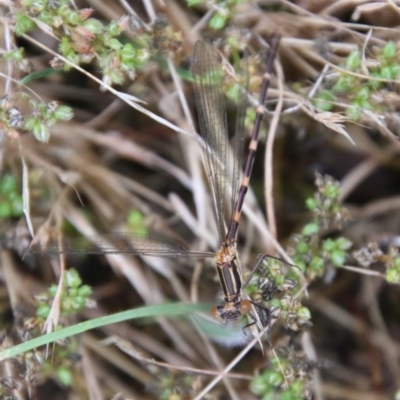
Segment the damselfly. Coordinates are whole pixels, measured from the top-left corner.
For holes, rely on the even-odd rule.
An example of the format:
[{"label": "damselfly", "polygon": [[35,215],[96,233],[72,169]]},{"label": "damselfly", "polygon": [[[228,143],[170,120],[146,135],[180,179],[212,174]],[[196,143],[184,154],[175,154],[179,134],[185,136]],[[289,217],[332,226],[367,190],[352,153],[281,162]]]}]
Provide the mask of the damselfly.
[{"label": "damselfly", "polygon": [[[214,215],[217,225],[221,246],[218,253],[192,251],[179,244],[151,234],[143,235],[132,233],[116,233],[63,240],[62,244],[53,244],[43,250],[37,246],[33,248],[32,252],[51,253],[100,254],[121,253],[165,257],[215,257],[219,279],[223,290],[225,303],[212,308],[212,315],[221,320],[234,322],[245,315],[251,315],[251,301],[243,298],[242,290],[243,286],[241,269],[236,248],[237,235],[244,199],[248,188],[254,162],[266,96],[270,81],[270,76],[280,39],[280,35],[275,35],[271,42],[266,63],[266,71],[263,77],[253,130],[248,150],[246,165],[241,179],[241,158],[244,140],[244,124],[247,100],[248,70],[246,66],[242,67],[243,86],[239,89],[235,131],[232,141],[232,153],[230,149],[226,108],[222,87],[224,74],[222,58],[217,49],[209,43],[200,41],[196,43],[191,70],[193,75],[195,96],[199,120],[200,136],[212,193]],[[225,217],[228,208],[227,199],[230,199],[230,217],[226,222]]]}]

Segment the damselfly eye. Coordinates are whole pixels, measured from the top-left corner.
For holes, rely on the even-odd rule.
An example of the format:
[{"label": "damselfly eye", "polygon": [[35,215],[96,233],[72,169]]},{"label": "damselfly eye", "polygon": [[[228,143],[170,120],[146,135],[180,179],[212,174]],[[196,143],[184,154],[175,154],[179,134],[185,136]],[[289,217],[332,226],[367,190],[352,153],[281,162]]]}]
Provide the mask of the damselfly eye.
[{"label": "damselfly eye", "polygon": [[212,317],[218,320],[220,320],[222,319],[223,307],[221,306],[213,306],[211,310],[211,313]]},{"label": "damselfly eye", "polygon": [[250,301],[245,299],[246,300],[242,300],[240,304],[239,309],[241,315],[247,315],[251,310],[251,305]]}]

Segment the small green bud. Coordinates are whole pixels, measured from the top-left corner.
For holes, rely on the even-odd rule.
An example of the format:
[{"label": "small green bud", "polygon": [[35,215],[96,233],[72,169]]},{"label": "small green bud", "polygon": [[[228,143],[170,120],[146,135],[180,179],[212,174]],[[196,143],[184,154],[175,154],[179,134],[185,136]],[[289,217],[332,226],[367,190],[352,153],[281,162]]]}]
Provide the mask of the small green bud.
[{"label": "small green bud", "polygon": [[340,187],[337,185],[332,183],[325,186],[322,191],[323,194],[330,199],[336,199],[339,197],[340,191]]},{"label": "small green bud", "polygon": [[380,75],[381,78],[390,80],[394,79],[395,75],[394,71],[393,70],[392,66],[388,65],[390,66],[385,66],[381,68]]},{"label": "small green bud", "polygon": [[219,13],[216,13],[211,19],[209,22],[209,27],[215,30],[217,30],[222,29],[225,25],[227,20],[227,16]]},{"label": "small green bud", "polygon": [[92,290],[90,286],[86,285],[83,285],[78,288],[78,295],[83,297],[87,297],[91,295],[92,294]]},{"label": "small green bud", "polygon": [[263,376],[257,376],[252,380],[251,385],[251,391],[255,394],[261,395],[265,393],[270,387],[270,386],[266,381]]},{"label": "small green bud", "polygon": [[296,247],[296,251],[301,254],[304,254],[308,252],[309,248],[308,244],[304,241],[300,241],[297,245]]},{"label": "small green bud", "polygon": [[103,32],[104,27],[102,23],[98,20],[93,18],[90,18],[85,21],[84,20],[83,26],[85,27],[94,34],[99,34]]},{"label": "small green bud", "polygon": [[354,121],[355,121],[359,120],[362,114],[362,111],[354,104],[346,109],[346,116],[350,119]]},{"label": "small green bud", "polygon": [[324,251],[329,252],[331,252],[336,249],[336,242],[333,240],[329,238],[325,240],[324,239],[322,247]]},{"label": "small green bud", "polygon": [[352,247],[352,242],[348,239],[344,237],[341,237],[336,240],[337,247],[342,250],[347,250]]},{"label": "small green bud", "polygon": [[114,50],[121,50],[122,46],[122,44],[119,40],[115,38],[111,38],[108,43],[109,47]]},{"label": "small green bud", "polygon": [[307,198],[306,203],[307,208],[312,211],[318,207],[318,203],[316,199],[314,198]]},{"label": "small green bud", "polygon": [[296,312],[297,315],[301,320],[306,321],[311,319],[311,314],[308,308],[306,307],[300,307]]},{"label": "small green bud", "polygon": [[68,270],[65,277],[65,282],[67,286],[67,287],[74,288],[81,286],[82,282],[82,281],[77,271],[73,268],[72,268]]},{"label": "small green bud", "polygon": [[314,103],[316,107],[323,111],[329,111],[333,108],[333,104],[332,103],[335,99],[335,98],[331,91],[327,90],[321,90],[314,99]]},{"label": "small green bud", "polygon": [[72,383],[72,374],[70,369],[64,366],[60,366],[56,371],[56,375],[58,379],[62,384],[66,386],[70,386]]},{"label": "small green bud", "polygon": [[116,36],[120,34],[121,29],[119,24],[115,21],[111,21],[107,28],[107,30],[111,36]]},{"label": "small green bud", "polygon": [[120,55],[122,59],[123,62],[131,62],[135,61],[136,57],[136,51],[133,46],[129,43],[126,43],[121,50]]},{"label": "small green bud", "polygon": [[316,256],[315,258],[314,256],[310,263],[310,268],[314,271],[318,273],[324,270],[324,262],[322,258]]},{"label": "small green bud", "polygon": [[15,16],[16,24],[15,22],[14,32],[15,32],[17,36],[19,36],[29,31],[33,31],[35,27],[35,23],[28,17],[24,14],[20,13],[16,13]]},{"label": "small green bud", "polygon": [[268,384],[272,386],[279,386],[283,383],[284,379],[283,378],[282,373],[275,371],[267,371],[263,374],[262,375]]},{"label": "small green bud", "polygon": [[400,273],[398,270],[391,268],[389,268],[386,272],[386,281],[389,283],[400,283]]},{"label": "small green bud", "polygon": [[387,61],[390,61],[396,57],[397,51],[395,43],[392,41],[388,41],[383,48],[382,53],[384,57]]},{"label": "small green bud", "polygon": [[360,53],[358,50],[351,52],[347,59],[346,64],[347,69],[348,69],[351,71],[355,71],[360,67],[361,63],[361,58]]},{"label": "small green bud", "polygon": [[339,267],[343,266],[344,262],[345,262],[346,254],[344,251],[340,250],[334,250],[331,255],[331,260],[334,265]]},{"label": "small green bud", "polygon": [[46,304],[41,304],[38,308],[36,312],[36,314],[37,316],[42,318],[45,319],[48,317],[51,309],[50,305]]},{"label": "small green bud", "polygon": [[64,105],[59,105],[54,112],[54,117],[58,120],[68,120],[72,119],[74,115],[72,110],[73,109],[69,107]]},{"label": "small green bud", "polygon": [[6,201],[1,201],[0,204],[0,219],[5,219],[10,217],[11,215],[11,205]]},{"label": "small green bud", "polygon": [[302,233],[302,234],[306,236],[310,236],[318,233],[320,229],[320,227],[318,223],[309,223],[303,228]]},{"label": "small green bud", "polygon": [[50,133],[47,125],[46,125],[42,123],[38,122],[35,126],[33,130],[33,133],[37,140],[41,141],[39,142],[47,143],[49,139],[50,135]]}]

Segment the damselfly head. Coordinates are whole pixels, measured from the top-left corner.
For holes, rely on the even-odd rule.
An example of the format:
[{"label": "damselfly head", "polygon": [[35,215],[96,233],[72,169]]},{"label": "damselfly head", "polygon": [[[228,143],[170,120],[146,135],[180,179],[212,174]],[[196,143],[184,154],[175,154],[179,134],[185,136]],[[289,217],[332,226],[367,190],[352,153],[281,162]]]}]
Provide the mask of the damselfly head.
[{"label": "damselfly head", "polygon": [[250,313],[251,309],[251,305],[250,301],[245,299],[237,302],[229,302],[224,305],[214,306],[211,311],[212,316],[216,319],[225,322],[234,322],[238,321],[240,317],[244,316]]}]

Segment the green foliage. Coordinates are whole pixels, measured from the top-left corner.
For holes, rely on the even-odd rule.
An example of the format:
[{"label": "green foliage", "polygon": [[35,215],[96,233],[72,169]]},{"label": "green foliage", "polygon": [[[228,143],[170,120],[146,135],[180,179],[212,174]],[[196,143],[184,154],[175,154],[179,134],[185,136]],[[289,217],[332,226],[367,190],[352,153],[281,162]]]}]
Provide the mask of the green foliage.
[{"label": "green foliage", "polygon": [[[84,308],[86,306],[88,299],[91,294],[91,288],[87,285],[83,285],[78,273],[75,269],[69,269],[65,274],[60,300],[60,307],[61,315],[73,315]],[[40,304],[37,310],[37,316],[44,319],[47,318],[50,312],[50,306],[56,295],[58,290],[58,286],[53,285],[49,288],[47,293],[40,297]]]},{"label": "green foliage", "polygon": [[[103,81],[107,84],[121,84],[126,76],[132,79],[135,75],[135,68],[146,63],[150,55],[148,46],[149,40],[139,40],[140,45],[136,50],[131,44],[126,45],[121,41],[120,36],[128,24],[128,18],[123,18],[118,21],[111,21],[107,26],[95,18],[89,18],[94,10],[90,8],[77,10],[69,0],[61,0],[56,3],[45,0],[39,0],[31,1],[27,0],[22,2],[16,16],[15,32],[20,35],[35,28],[35,20],[47,25],[54,35],[60,39],[59,48],[61,55],[74,64],[86,63],[96,58],[103,72]],[[45,128],[37,126],[35,130],[37,136],[42,137],[46,136]],[[64,70],[71,69],[70,65],[64,64]]]},{"label": "green foliage", "polygon": [[19,190],[15,177],[6,173],[0,180],[0,219],[3,219],[15,217],[20,217],[23,213],[23,201],[21,196]]},{"label": "green foliage", "polygon": [[15,33],[19,36],[27,32],[34,30],[35,26],[34,22],[30,17],[26,16],[24,12],[17,12],[14,14],[15,20],[15,25],[14,29]]},{"label": "green foliage", "polygon": [[26,120],[24,126],[25,129],[33,133],[38,140],[42,142],[48,142],[50,134],[49,128],[55,124],[58,120],[69,120],[74,116],[71,108],[64,105],[60,105],[55,100],[47,104],[30,100],[29,103],[31,110],[31,115]]},{"label": "green foliage", "polygon": [[[307,397],[308,393],[306,386],[305,377],[302,373],[300,360],[296,363],[291,363],[288,359],[281,357],[277,358],[275,357],[272,362],[272,366],[264,371],[253,379],[250,386],[253,393],[259,396],[264,400],[273,400],[277,399],[282,400],[302,400]],[[281,371],[285,371],[286,379]]]},{"label": "green foliage", "polygon": [[[390,41],[385,44],[383,48],[372,56],[374,60],[371,67],[366,67],[359,50],[355,50],[349,54],[343,67],[353,73],[359,74],[360,76],[341,73],[330,89],[323,89],[315,96],[314,103],[316,107],[323,111],[330,111],[332,108],[332,103],[337,102],[347,104],[346,113],[347,117],[354,121],[358,121],[363,115],[363,110],[366,110],[378,113],[382,113],[388,105],[383,101],[391,96],[376,96],[376,90],[393,90],[390,85],[378,79],[382,79],[393,81],[397,79],[400,75],[400,60],[399,53],[394,42]],[[368,76],[362,79],[361,75],[365,76],[366,72]]]},{"label": "green foliage", "polygon": [[129,232],[130,231],[136,232],[136,233],[144,235],[148,234],[148,230],[146,226],[145,225],[145,218],[142,213],[136,210],[131,210],[128,215],[127,222]]},{"label": "green foliage", "polygon": [[206,6],[211,10],[216,10],[209,22],[209,27],[215,30],[220,30],[226,26],[228,21],[233,15],[236,6],[239,4],[244,2],[244,0],[213,0],[209,1],[201,0],[186,0],[189,7],[190,6],[195,6],[200,4],[204,4]]},{"label": "green foliage", "polygon": [[396,255],[392,257],[390,261],[387,263],[387,267],[385,276],[388,283],[400,283],[400,257],[397,253]]},{"label": "green foliage", "polygon": [[309,310],[301,304],[300,300],[293,297],[296,293],[299,279],[299,268],[296,266],[289,266],[291,271],[287,272],[288,266],[280,260],[275,258],[267,257],[262,263],[255,274],[252,277],[245,291],[250,295],[251,299],[261,307],[270,310],[271,314],[284,326],[289,329],[297,331],[301,327],[307,326],[311,317]]},{"label": "green foliage", "polygon": [[322,239],[323,232],[330,228],[341,228],[342,223],[348,219],[348,215],[347,210],[342,207],[340,203],[340,188],[339,183],[327,176],[317,175],[316,179],[317,191],[314,195],[306,200],[306,206],[313,214],[314,221],[305,225],[300,234],[294,236],[292,244],[289,251],[295,263],[303,272],[309,280],[313,280],[315,277],[322,276],[327,265],[331,265],[337,267],[343,266],[348,256],[348,251],[352,245],[351,241],[344,237]]},{"label": "green foliage", "polygon": [[62,365],[56,369],[56,376],[59,382],[66,386],[70,386],[72,383],[72,373],[71,368],[69,368],[63,365]]},{"label": "green foliage", "polygon": [[361,64],[361,56],[359,51],[357,50],[352,52],[351,52],[346,61],[346,68],[351,71],[356,71],[360,68]]},{"label": "green foliage", "polygon": [[17,61],[17,62],[22,61],[23,57],[24,49],[25,48],[21,47],[10,51],[3,54],[3,57],[8,60]]},{"label": "green foliage", "polygon": [[333,108],[333,104],[332,103],[335,99],[335,98],[331,91],[327,90],[322,90],[315,96],[314,101],[314,103],[317,108],[323,111],[329,111]]}]

